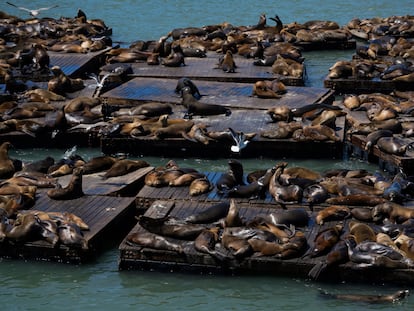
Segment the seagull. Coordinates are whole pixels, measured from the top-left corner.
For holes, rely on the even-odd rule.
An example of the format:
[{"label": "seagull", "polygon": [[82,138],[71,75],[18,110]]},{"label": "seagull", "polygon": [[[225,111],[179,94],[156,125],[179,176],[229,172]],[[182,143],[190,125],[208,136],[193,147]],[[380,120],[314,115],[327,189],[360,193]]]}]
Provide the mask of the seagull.
[{"label": "seagull", "polygon": [[237,132],[232,129],[233,128],[228,128],[229,131],[235,143],[236,144],[231,146],[231,151],[235,153],[239,153],[241,150],[245,148],[250,141],[255,135],[255,133],[250,134],[246,134],[242,132]]},{"label": "seagull", "polygon": [[101,91],[105,84],[106,79],[114,73],[110,72],[108,73],[107,73],[100,79],[97,75],[93,73],[88,76],[93,79],[96,83],[94,86],[96,87],[95,96],[95,97],[99,96]]},{"label": "seagull", "polygon": [[34,17],[38,16],[40,13],[40,11],[48,10],[54,8],[59,6],[57,5],[55,5],[50,7],[46,7],[35,9],[29,9],[24,7],[20,7],[15,5],[11,3],[6,1],[6,3],[21,10],[29,12],[30,15]]}]

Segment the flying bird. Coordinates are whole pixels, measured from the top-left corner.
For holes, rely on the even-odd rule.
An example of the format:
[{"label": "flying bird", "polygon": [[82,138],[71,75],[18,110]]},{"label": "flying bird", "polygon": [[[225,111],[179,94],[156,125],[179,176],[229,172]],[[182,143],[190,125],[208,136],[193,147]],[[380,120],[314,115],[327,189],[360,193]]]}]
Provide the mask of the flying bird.
[{"label": "flying bird", "polygon": [[238,153],[247,146],[251,139],[253,139],[256,134],[254,133],[246,134],[242,132],[237,132],[232,129],[233,128],[228,128],[228,129],[233,140],[235,144],[231,146],[231,151],[235,153]]},{"label": "flying bird", "polygon": [[6,1],[6,3],[21,10],[29,12],[30,15],[34,17],[38,16],[39,15],[41,11],[48,10],[53,8],[58,7],[58,5],[54,5],[49,7],[45,7],[36,9],[30,9],[23,7],[16,6],[16,5]]}]

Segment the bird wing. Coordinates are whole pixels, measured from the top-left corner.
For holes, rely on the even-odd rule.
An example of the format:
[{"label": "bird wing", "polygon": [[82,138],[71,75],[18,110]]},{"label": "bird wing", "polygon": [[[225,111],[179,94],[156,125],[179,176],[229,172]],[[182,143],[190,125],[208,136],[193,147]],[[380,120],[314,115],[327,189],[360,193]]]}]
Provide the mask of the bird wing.
[{"label": "bird wing", "polygon": [[38,8],[37,11],[46,10],[52,9],[53,8],[58,7],[58,5],[54,5],[50,7],[48,7]]},{"label": "bird wing", "polygon": [[24,7],[20,7],[15,5],[11,3],[6,1],[6,3],[21,10],[28,11],[26,12],[30,12],[33,11]]}]

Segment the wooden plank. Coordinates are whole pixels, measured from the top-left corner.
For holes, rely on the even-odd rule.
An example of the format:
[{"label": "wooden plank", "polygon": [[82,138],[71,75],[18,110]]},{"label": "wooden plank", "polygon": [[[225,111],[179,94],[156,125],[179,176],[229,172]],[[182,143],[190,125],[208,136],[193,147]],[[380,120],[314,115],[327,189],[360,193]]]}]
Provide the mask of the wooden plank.
[{"label": "wooden plank", "polygon": [[[324,88],[292,86],[287,86],[287,93],[282,95],[280,99],[265,99],[251,96],[253,88],[253,83],[220,82],[214,81],[207,81],[192,79],[202,95],[200,102],[210,104],[219,104],[225,106],[234,108],[257,109],[266,110],[277,105],[285,105],[294,108],[313,103],[317,101],[328,94],[331,94],[331,90]],[[129,100],[142,101],[152,101],[181,104],[181,99],[174,91],[178,80],[173,79],[159,78],[144,78],[140,77],[131,79],[131,80],[101,95],[109,99],[114,98],[121,98]],[[331,104],[333,98],[329,98]]]},{"label": "wooden plank", "polygon": [[[92,174],[82,175],[82,184],[84,193],[88,195],[108,195],[115,196],[127,193],[133,193],[132,197],[138,192],[143,184],[144,179],[146,174],[152,170],[153,170],[153,167],[145,167],[132,172],[121,176],[113,177],[106,179],[102,179],[102,177],[105,172],[101,172]],[[62,187],[66,187],[70,181],[73,175],[66,175],[58,178],[58,182]]]},{"label": "wooden plank", "polygon": [[278,78],[287,85],[295,85],[297,86],[304,85],[304,79],[295,77],[274,75],[270,66],[256,66],[253,64],[254,60],[236,56],[234,58],[237,67],[235,73],[227,73],[217,67],[220,55],[208,52],[206,58],[188,57],[185,58],[185,66],[177,67],[169,67],[161,65],[155,66],[149,65],[145,62],[136,62],[131,64],[133,72],[130,76],[141,77],[151,77],[177,79],[183,77],[187,77],[191,79],[197,79],[217,81],[238,82],[255,82],[259,80],[268,80]]}]

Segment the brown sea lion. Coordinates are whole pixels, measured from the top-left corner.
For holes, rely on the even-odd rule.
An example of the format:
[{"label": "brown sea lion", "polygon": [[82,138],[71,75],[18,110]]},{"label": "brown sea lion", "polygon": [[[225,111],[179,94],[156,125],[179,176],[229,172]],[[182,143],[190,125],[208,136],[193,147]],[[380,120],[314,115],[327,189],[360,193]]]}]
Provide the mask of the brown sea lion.
[{"label": "brown sea lion", "polygon": [[316,216],[315,220],[318,225],[323,225],[325,221],[336,220],[342,220],[350,216],[351,215],[350,210],[347,206],[337,205],[332,205],[330,206],[325,208],[318,212]]},{"label": "brown sea lion", "polygon": [[343,225],[339,224],[338,224],[334,226],[323,230],[319,232],[315,238],[314,243],[314,247],[310,253],[310,257],[316,257],[325,254],[330,251],[337,242],[338,242],[343,229]]},{"label": "brown sea lion", "polygon": [[88,244],[81,230],[75,223],[69,222],[59,222],[58,227],[59,242],[63,244],[72,247],[80,247],[84,250],[85,250],[89,249]]},{"label": "brown sea lion", "polygon": [[192,181],[189,187],[189,194],[192,196],[200,195],[211,191],[212,189],[213,191],[214,186],[209,180],[207,177],[201,177],[203,178],[198,178]]},{"label": "brown sea lion", "polygon": [[98,156],[92,158],[86,162],[83,166],[83,173],[84,175],[91,174],[110,169],[113,164],[117,161],[121,159],[119,158],[118,158],[110,156]]},{"label": "brown sea lion", "polygon": [[66,75],[59,66],[54,66],[50,69],[54,75],[52,79],[48,81],[48,90],[63,96],[67,93],[71,93],[83,89],[85,86],[81,78],[73,79]]},{"label": "brown sea lion", "polygon": [[178,44],[174,46],[173,45],[171,53],[168,57],[164,58],[161,62],[162,65],[169,67],[180,67],[181,65],[185,66],[185,57],[182,49],[180,45]]},{"label": "brown sea lion", "polygon": [[183,247],[171,239],[164,237],[160,235],[149,232],[145,230],[141,230],[130,234],[126,237],[126,243],[130,245],[137,245],[150,248],[162,250],[174,251],[179,253],[183,253]]},{"label": "brown sea lion", "polygon": [[288,165],[287,162],[281,162],[276,165],[275,173],[270,180],[269,185],[269,192],[277,203],[284,205],[285,204],[289,204],[301,202],[303,195],[303,189],[296,185],[290,185],[286,186],[281,184],[278,180],[283,172],[284,168]]},{"label": "brown sea lion", "polygon": [[258,81],[253,85],[252,96],[256,96],[260,98],[281,98],[283,93],[284,95],[287,91],[286,87],[284,83],[277,79],[276,80],[270,81],[265,80],[261,81]]},{"label": "brown sea lion", "polygon": [[229,210],[223,222],[223,227],[239,227],[243,225],[243,222],[240,216],[239,212],[239,208],[235,200],[231,198],[230,203],[230,205]]},{"label": "brown sea lion", "polygon": [[197,237],[194,242],[194,248],[200,252],[209,254],[213,257],[221,261],[228,259],[228,255],[215,248],[216,245],[219,241],[219,233],[220,227],[214,227],[212,228],[203,230]]},{"label": "brown sea lion", "polygon": [[410,260],[414,260],[414,238],[411,237],[406,235],[407,234],[401,233],[403,234],[398,235],[398,237],[393,241],[398,248],[404,253],[406,257],[412,259]]},{"label": "brown sea lion", "polygon": [[82,187],[82,182],[83,168],[79,167],[73,170],[72,178],[71,179],[66,187],[60,187],[51,189],[47,191],[47,195],[51,198],[57,200],[69,200],[78,198],[83,196],[84,194]]},{"label": "brown sea lion", "polygon": [[222,69],[225,72],[230,73],[234,73],[237,66],[235,62],[233,56],[233,52],[232,54],[231,50],[227,50],[224,56],[220,57],[218,65],[218,68]]},{"label": "brown sea lion", "polygon": [[328,198],[325,202],[328,204],[343,205],[365,206],[374,206],[383,203],[385,203],[387,200],[383,198],[373,195],[357,194],[349,194],[351,195],[340,196]]},{"label": "brown sea lion", "polygon": [[355,207],[351,209],[351,214],[356,220],[368,222],[372,222],[373,220],[372,216],[372,212],[370,208],[360,207]]},{"label": "brown sea lion", "polygon": [[273,122],[283,121],[287,122],[291,122],[293,119],[293,114],[289,106],[285,105],[280,105],[268,109],[266,113],[269,115]]},{"label": "brown sea lion", "polygon": [[372,217],[374,222],[378,222],[384,219],[384,218],[388,218],[392,223],[400,223],[412,218],[414,218],[414,209],[408,207],[402,206],[396,203],[390,202],[384,202],[373,207],[372,212]]},{"label": "brown sea lion", "polygon": [[50,103],[52,101],[64,101],[65,97],[61,95],[57,94],[46,89],[42,89],[38,88],[37,89],[25,91],[24,95],[29,101],[38,102]]},{"label": "brown sea lion", "polygon": [[2,179],[11,177],[15,172],[15,167],[13,161],[9,156],[9,149],[12,148],[12,144],[9,142],[5,142],[0,145],[0,178],[3,178]]},{"label": "brown sea lion", "polygon": [[364,241],[371,241],[375,242],[376,240],[376,234],[373,228],[368,224],[363,223],[351,220],[348,224],[349,232],[350,235],[352,235],[356,243],[358,244]]},{"label": "brown sea lion", "polygon": [[177,187],[184,186],[189,186],[193,181],[197,179],[203,178],[206,176],[202,173],[196,172],[188,172],[190,173],[185,173],[180,176],[169,182],[169,186]]},{"label": "brown sea lion", "polygon": [[105,173],[102,177],[103,179],[107,179],[113,177],[122,176],[142,168],[150,166],[150,164],[144,160],[120,159],[112,164],[112,165]]},{"label": "brown sea lion", "polygon": [[391,137],[393,136],[393,132],[389,130],[384,129],[380,129],[368,134],[366,138],[366,142],[364,148],[365,151],[371,151],[372,148],[377,142],[381,137]]}]

